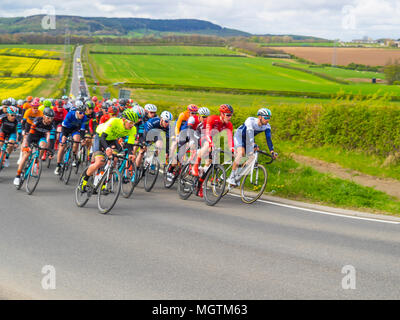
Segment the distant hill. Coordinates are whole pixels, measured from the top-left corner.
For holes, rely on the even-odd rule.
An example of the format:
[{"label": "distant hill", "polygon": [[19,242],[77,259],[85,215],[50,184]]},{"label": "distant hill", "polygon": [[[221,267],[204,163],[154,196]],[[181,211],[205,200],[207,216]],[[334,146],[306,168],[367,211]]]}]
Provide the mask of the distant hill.
[{"label": "distant hill", "polygon": [[36,15],[27,17],[0,18],[0,33],[46,33],[54,35],[65,33],[66,26],[70,30],[71,34],[80,35],[138,36],[142,35],[172,33],[185,34],[193,34],[214,35],[223,37],[230,36],[250,36],[251,34],[238,30],[226,28],[220,26],[204,20],[188,19],[163,20],[157,19],[131,18],[115,18],[93,17],[66,16],[56,15],[56,30],[46,30],[42,29],[42,20],[45,15]]}]

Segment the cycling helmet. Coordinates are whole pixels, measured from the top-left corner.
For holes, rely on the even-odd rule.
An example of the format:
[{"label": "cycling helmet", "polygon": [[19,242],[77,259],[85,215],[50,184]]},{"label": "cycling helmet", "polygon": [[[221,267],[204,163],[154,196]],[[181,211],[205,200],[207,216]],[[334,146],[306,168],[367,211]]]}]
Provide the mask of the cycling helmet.
[{"label": "cycling helmet", "polygon": [[33,98],[32,96],[28,96],[26,100],[28,101],[26,102],[30,102],[34,99]]},{"label": "cycling helmet", "polygon": [[144,118],[146,114],[144,109],[141,106],[137,105],[133,107],[132,110],[137,113],[137,114],[140,119]]},{"label": "cycling helmet", "polygon": [[122,113],[121,117],[131,121],[135,123],[138,122],[139,118],[137,113],[133,110],[131,109],[127,109]]},{"label": "cycling helmet", "polygon": [[114,106],[112,106],[108,108],[108,113],[111,114],[117,114],[118,112],[118,108]]},{"label": "cycling helmet", "polygon": [[92,99],[92,100],[95,104],[98,100],[97,96],[93,96]]},{"label": "cycling helmet", "polygon": [[20,106],[22,106],[24,103],[25,102],[21,99],[17,101],[17,105]]},{"label": "cycling helmet", "polygon": [[63,95],[61,99],[64,100],[68,100],[68,98],[65,94],[64,97]]},{"label": "cycling helmet", "polygon": [[113,97],[112,102],[114,104],[118,102],[118,99],[114,98]]},{"label": "cycling helmet", "polygon": [[45,108],[53,106],[52,105],[52,104],[50,100],[45,100],[43,103],[43,105]]},{"label": "cycling helmet", "polygon": [[50,107],[45,107],[43,111],[43,115],[48,117],[52,117],[53,118],[55,114],[53,110],[54,109],[48,108]]},{"label": "cycling helmet", "polygon": [[258,110],[257,115],[258,116],[268,117],[269,120],[271,117],[271,111],[269,109],[265,108],[262,108]]},{"label": "cycling helmet", "polygon": [[227,104],[222,104],[219,109],[221,111],[219,112],[226,113],[232,113],[234,112],[232,106]]},{"label": "cycling helmet", "polygon": [[10,105],[15,106],[16,104],[16,100],[15,99],[10,97],[9,99],[8,97],[8,99],[10,103]]},{"label": "cycling helmet", "polygon": [[18,110],[19,109],[13,106],[9,106],[7,109],[7,113],[10,114],[15,115],[19,114]]},{"label": "cycling helmet", "polygon": [[40,102],[37,100],[33,100],[33,102],[31,104],[32,107],[39,107],[40,106]]},{"label": "cycling helmet", "polygon": [[42,102],[46,99],[44,97],[40,97],[39,101],[40,99],[40,102]]},{"label": "cycling helmet", "polygon": [[173,115],[168,111],[163,111],[160,116],[161,120],[162,118],[163,120],[168,122],[173,120]]},{"label": "cycling helmet", "polygon": [[200,109],[199,107],[198,114],[201,116],[208,116],[210,115],[210,111],[209,109],[205,107],[201,107]]},{"label": "cycling helmet", "polygon": [[11,106],[11,101],[8,99],[7,98],[4,102],[4,105],[7,106]]},{"label": "cycling helmet", "polygon": [[88,109],[94,109],[94,102],[91,101],[87,101],[85,104]]},{"label": "cycling helmet", "polygon": [[83,112],[87,109],[86,108],[83,103],[82,101],[78,100],[78,102],[77,100],[75,104],[76,110],[77,111]]},{"label": "cycling helmet", "polygon": [[198,112],[198,108],[197,105],[193,104],[189,104],[191,105],[188,105],[187,110],[190,112]]},{"label": "cycling helmet", "polygon": [[157,106],[156,106],[153,104],[146,104],[144,108],[146,111],[151,112],[157,112]]},{"label": "cycling helmet", "polygon": [[120,100],[119,98],[119,103],[121,106],[125,106],[127,103],[127,99],[121,98]]}]

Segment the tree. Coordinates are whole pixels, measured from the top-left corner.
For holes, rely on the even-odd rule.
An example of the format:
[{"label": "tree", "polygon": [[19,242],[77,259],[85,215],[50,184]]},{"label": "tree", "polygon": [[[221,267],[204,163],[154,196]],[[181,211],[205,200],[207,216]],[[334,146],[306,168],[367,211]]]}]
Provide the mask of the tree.
[{"label": "tree", "polygon": [[398,59],[396,59],[393,64],[390,60],[385,66],[384,69],[384,73],[387,81],[390,85],[394,83],[394,81],[400,81],[400,63]]}]

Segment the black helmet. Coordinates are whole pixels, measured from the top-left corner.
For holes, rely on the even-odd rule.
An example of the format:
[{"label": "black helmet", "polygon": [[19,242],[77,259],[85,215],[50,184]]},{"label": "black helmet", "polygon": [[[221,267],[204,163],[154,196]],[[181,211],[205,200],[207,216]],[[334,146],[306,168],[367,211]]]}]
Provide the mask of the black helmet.
[{"label": "black helmet", "polygon": [[44,107],[43,114],[45,116],[50,117],[54,117],[54,113],[53,109],[52,109],[48,107],[46,107],[45,109]]}]

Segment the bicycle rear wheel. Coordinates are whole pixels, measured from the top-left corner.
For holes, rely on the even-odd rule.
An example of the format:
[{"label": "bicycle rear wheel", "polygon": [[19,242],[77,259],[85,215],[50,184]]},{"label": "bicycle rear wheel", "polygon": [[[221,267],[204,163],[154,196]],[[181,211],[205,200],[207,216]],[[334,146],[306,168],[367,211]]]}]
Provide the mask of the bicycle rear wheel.
[{"label": "bicycle rear wheel", "polygon": [[182,169],[181,173],[178,178],[178,188],[177,188],[179,196],[182,200],[185,200],[189,198],[193,192],[195,184],[197,179],[190,174],[190,170],[191,168],[190,164],[186,164]]},{"label": "bicycle rear wheel", "polygon": [[174,167],[171,173],[174,175],[172,177],[168,175],[169,171],[171,167],[171,163],[170,163],[164,167],[164,171],[163,175],[164,181],[164,187],[166,188],[170,188],[173,186],[179,175],[179,170],[180,166],[179,164]]},{"label": "bicycle rear wheel", "polygon": [[152,160],[144,174],[144,187],[147,192],[150,192],[154,186],[156,182],[159,172],[160,167],[160,163],[157,157],[153,157]]},{"label": "bicycle rear wheel", "polygon": [[224,193],[226,180],[226,174],[225,170],[223,166],[218,164],[214,164],[209,170],[203,183],[203,194],[207,205],[213,206],[220,200]]},{"label": "bicycle rear wheel", "polygon": [[29,173],[26,180],[26,192],[30,195],[34,192],[39,181],[42,169],[42,162],[39,157],[36,157],[32,159],[31,164],[29,168]]},{"label": "bicycle rear wheel", "polygon": [[266,169],[263,165],[259,164],[253,168],[255,169],[250,172],[242,179],[241,186],[241,198],[244,203],[250,204],[256,201],[263,193],[265,189],[267,182],[268,175]]},{"label": "bicycle rear wheel", "polygon": [[109,170],[111,171],[106,172],[100,181],[97,191],[98,193],[98,206],[99,212],[103,214],[107,214],[114,206],[119,196],[121,189],[121,181],[122,183],[121,175],[118,170],[113,171]]},{"label": "bicycle rear wheel", "polygon": [[94,176],[90,176],[88,182],[86,186],[82,188],[82,180],[84,176],[84,174],[88,168],[87,166],[80,177],[77,185],[75,189],[75,200],[77,207],[81,207],[85,206],[89,199],[92,193],[93,177]]},{"label": "bicycle rear wheel", "polygon": [[136,170],[135,164],[134,163],[130,163],[128,162],[125,167],[122,171],[121,174],[122,182],[121,189],[121,193],[124,198],[129,198],[132,194],[135,186],[134,181],[135,181],[134,177]]}]

